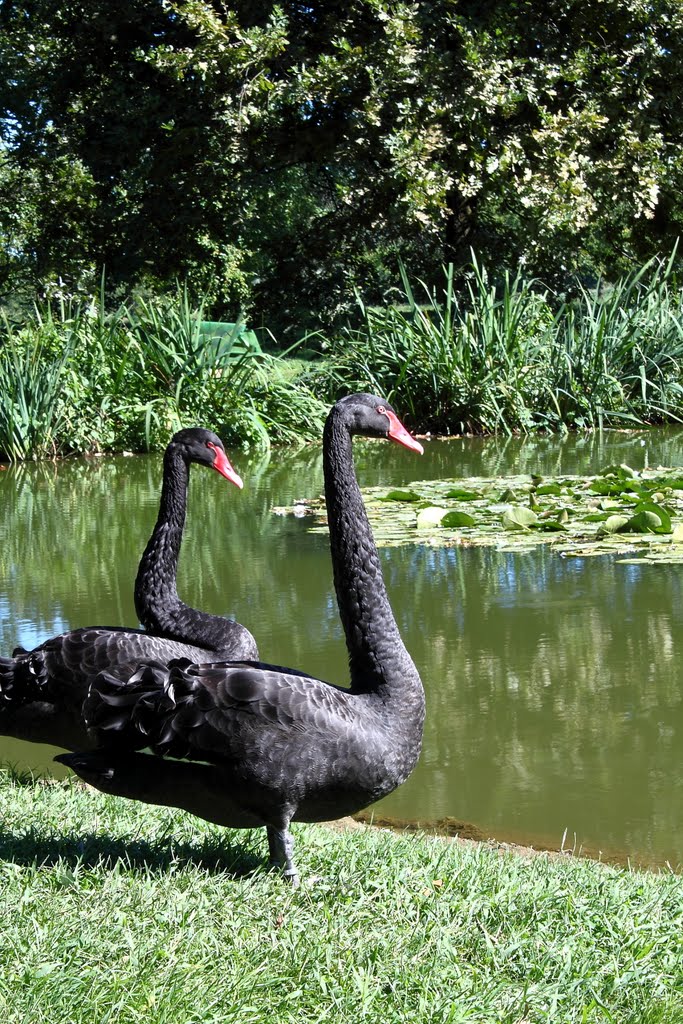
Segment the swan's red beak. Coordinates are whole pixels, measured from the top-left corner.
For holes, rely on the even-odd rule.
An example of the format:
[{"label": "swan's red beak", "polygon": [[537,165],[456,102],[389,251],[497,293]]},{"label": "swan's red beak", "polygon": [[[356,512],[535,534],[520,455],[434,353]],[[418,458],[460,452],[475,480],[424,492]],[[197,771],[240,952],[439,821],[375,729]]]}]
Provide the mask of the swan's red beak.
[{"label": "swan's red beak", "polygon": [[213,468],[231,482],[241,489],[243,488],[243,481],[232,466],[224,451],[212,444],[208,445],[214,452],[214,457]]},{"label": "swan's red beak", "polygon": [[390,424],[388,435],[390,439],[420,454],[423,454],[423,447],[406,429],[395,414],[389,411],[385,411],[385,415],[388,417]]}]

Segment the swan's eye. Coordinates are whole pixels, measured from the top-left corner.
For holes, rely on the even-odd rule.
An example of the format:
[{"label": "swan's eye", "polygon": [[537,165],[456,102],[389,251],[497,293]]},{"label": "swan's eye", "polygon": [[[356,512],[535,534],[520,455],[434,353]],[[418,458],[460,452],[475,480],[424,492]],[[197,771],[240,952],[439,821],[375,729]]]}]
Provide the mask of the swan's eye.
[{"label": "swan's eye", "polygon": [[206,446],[210,449],[215,453],[217,449],[215,445],[211,442],[206,442]]},{"label": "swan's eye", "polygon": [[379,406],[376,411],[381,414],[386,414],[386,408],[383,406]]}]

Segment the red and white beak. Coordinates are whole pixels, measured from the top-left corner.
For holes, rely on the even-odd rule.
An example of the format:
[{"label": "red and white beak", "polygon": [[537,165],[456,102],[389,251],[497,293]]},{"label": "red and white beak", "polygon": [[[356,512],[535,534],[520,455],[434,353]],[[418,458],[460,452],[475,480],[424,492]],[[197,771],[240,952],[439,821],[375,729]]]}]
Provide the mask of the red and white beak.
[{"label": "red and white beak", "polygon": [[241,489],[243,488],[243,482],[241,478],[233,468],[224,450],[209,442],[207,446],[214,451],[214,460],[212,467],[228,480]]},{"label": "red and white beak", "polygon": [[421,454],[424,452],[423,446],[409,433],[394,413],[385,409],[384,415],[389,419],[390,427],[388,433],[388,437],[407,448]]}]

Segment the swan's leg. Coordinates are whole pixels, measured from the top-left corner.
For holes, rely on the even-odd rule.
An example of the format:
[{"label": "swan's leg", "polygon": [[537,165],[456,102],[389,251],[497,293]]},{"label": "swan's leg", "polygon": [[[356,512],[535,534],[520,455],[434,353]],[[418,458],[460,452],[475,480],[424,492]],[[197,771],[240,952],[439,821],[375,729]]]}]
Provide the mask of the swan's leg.
[{"label": "swan's leg", "polygon": [[270,865],[280,868],[285,878],[291,883],[294,888],[298,887],[300,881],[298,871],[293,861],[293,838],[288,828],[278,829],[271,826],[267,826]]}]

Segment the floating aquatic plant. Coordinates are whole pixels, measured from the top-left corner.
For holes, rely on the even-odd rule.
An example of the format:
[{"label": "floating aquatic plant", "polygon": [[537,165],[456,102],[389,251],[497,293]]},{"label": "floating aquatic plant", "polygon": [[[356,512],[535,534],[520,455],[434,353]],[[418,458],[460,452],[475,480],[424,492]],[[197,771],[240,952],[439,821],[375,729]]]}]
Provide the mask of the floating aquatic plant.
[{"label": "floating aquatic plant", "polygon": [[[548,544],[562,556],[588,557],[607,553],[634,556],[640,561],[683,562],[683,470],[661,468],[637,471],[626,465],[609,466],[598,476],[564,476],[549,480],[539,476],[483,477],[414,482],[410,488],[367,488],[363,492],[378,545],[393,546],[415,543],[432,546],[494,546],[508,550],[527,550],[538,544]],[[325,531],[325,512],[322,498],[305,502],[306,511],[313,517],[312,530]],[[279,514],[293,513],[294,508],[277,508]]]}]

